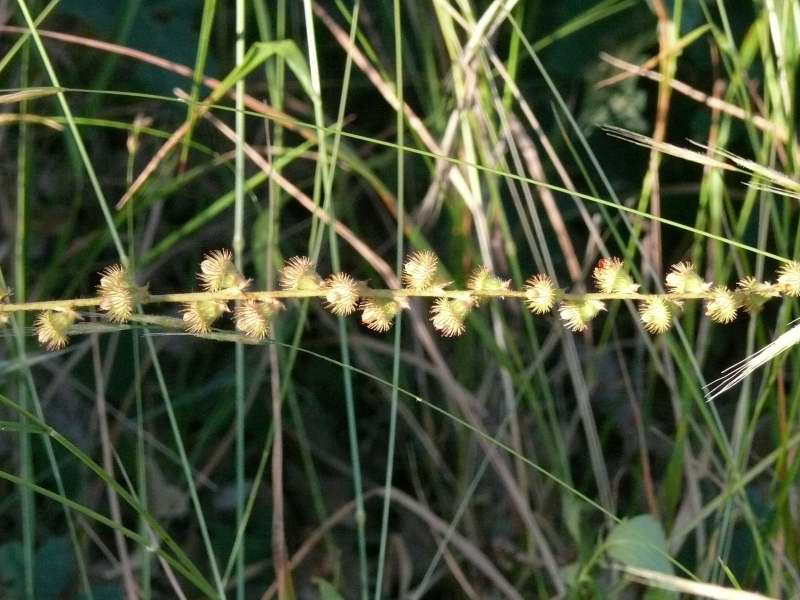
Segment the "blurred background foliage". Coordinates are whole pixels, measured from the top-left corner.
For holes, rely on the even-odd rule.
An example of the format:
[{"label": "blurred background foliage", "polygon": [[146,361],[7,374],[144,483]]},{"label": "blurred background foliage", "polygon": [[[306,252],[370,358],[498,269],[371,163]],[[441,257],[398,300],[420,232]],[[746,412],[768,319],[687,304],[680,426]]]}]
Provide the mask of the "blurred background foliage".
[{"label": "blurred background foliage", "polygon": [[[382,546],[386,547],[385,597],[443,598],[546,597],[676,597],[634,585],[616,568],[621,564],[786,597],[799,593],[795,438],[797,415],[796,357],[770,368],[754,382],[708,405],[700,386],[765,342],[794,315],[792,303],[784,302],[726,328],[708,325],[699,306],[687,305],[681,332],[650,339],[624,304],[614,307],[585,336],[566,333],[555,316],[533,319],[514,301],[475,311],[462,338],[439,340],[425,323],[427,304],[416,300],[403,324],[397,384],[431,404],[400,395],[393,483],[394,497],[386,541],[381,538],[381,510],[392,394],[393,334],[375,335],[351,320],[341,325],[317,303],[292,302],[275,329],[276,346],[244,347],[244,483],[256,492],[245,535],[245,567],[233,577],[246,597],[259,598],[275,578],[274,473],[258,469],[273,434],[273,386],[283,387],[283,523],[290,556],[318,533],[321,524],[354,499],[354,468],[362,478],[366,513],[363,531],[371,596]],[[504,19],[470,66],[479,82],[448,153],[482,198],[475,209],[441,176],[431,155],[405,152],[406,249],[432,247],[458,288],[489,253],[496,271],[517,286],[549,262],[562,287],[585,290],[600,251],[583,217],[596,226],[612,255],[624,256],[638,273],[662,273],[674,262],[693,257],[711,280],[731,284],[746,274],[770,277],[775,264],[686,230],[661,226],[660,264],[646,248],[654,235],[651,221],[565,194],[565,172],[580,192],[652,212],[647,191],[649,151],[607,135],[599,126],[614,125],[652,136],[658,112],[659,84],[635,76],[600,88],[601,81],[621,72],[599,58],[602,52],[638,65],[660,53],[658,6],[682,19],[671,23],[674,40],[705,27],[700,36],[667,61],[680,82],[781,123],[789,133],[784,141],[674,91],[668,102],[666,141],[713,143],[791,174],[796,170],[796,113],[774,106],[776,71],[767,29],[771,12],[798,17],[791,1],[532,0],[516,3],[441,0],[402,2],[403,97],[439,143],[463,100],[456,91],[465,71],[448,51],[468,43],[458,19],[473,25],[488,9],[510,3],[517,29]],[[44,356],[28,337],[25,359],[10,332],[0,347],[0,393],[24,405],[35,389],[48,423],[99,462],[98,385],[104,388],[117,480],[127,487],[146,483],[148,508],[211,582],[206,554],[152,361],[134,329],[76,338],[66,352]],[[98,271],[118,258],[74,142],[66,130],[11,122],[0,129],[6,159],[0,167],[0,266],[18,298],[51,299],[93,295]],[[124,244],[135,249],[137,277],[155,293],[196,290],[195,274],[203,252],[231,245],[235,198],[234,144],[205,119],[197,121],[185,163],[179,150],[164,160],[129,207],[114,215]],[[129,56],[43,38],[107,198],[112,206],[188,112],[173,90],[192,91],[191,79]],[[340,150],[331,192],[335,215],[389,265],[395,265],[397,197],[397,113],[360,67],[345,77],[347,55],[317,12],[313,28],[329,150],[344,84],[349,84]],[[224,567],[236,535],[238,490],[235,458],[236,345],[154,330],[154,341],[215,551]],[[79,516],[75,549],[58,503],[35,496],[35,522],[25,538],[25,493],[8,480],[0,482],[0,597],[86,597],[75,555],[83,556],[93,598],[123,597],[125,586],[112,530]],[[201,40],[209,46],[204,75],[223,80],[235,66],[235,3],[218,1],[208,35],[201,33],[204,3],[196,0],[61,0],[39,28],[117,44],[193,69]],[[793,258],[797,211],[792,203],[747,189],[740,174],[726,177],[673,157],[658,164],[662,217]],[[313,142],[314,105],[296,74],[277,55],[246,79],[246,94],[287,113],[299,127],[248,113],[245,137],[306,195],[321,199],[319,147]],[[246,170],[244,271],[260,290],[272,285],[283,258],[307,254],[314,225],[309,212],[248,163]],[[351,505],[291,573],[296,597],[363,598],[358,526]],[[306,10],[314,4],[348,33],[350,2],[246,2],[246,43],[293,39],[310,72]],[[361,2],[357,45],[389,88],[395,80],[393,2]],[[57,489],[44,447],[35,433],[27,456],[18,433],[0,433],[0,467],[10,473],[26,473],[45,489]],[[106,515],[108,487],[72,455],[56,448],[67,498]],[[34,46],[27,45],[1,73],[7,89],[52,85]],[[134,542],[127,544],[142,596],[174,597],[161,565]],[[490,56],[506,67],[561,162],[555,165]],[[381,277],[358,252],[341,243],[341,269],[380,288]],[[789,19],[776,25],[788,43],[784,49],[792,101],[796,101],[797,23]],[[560,186],[553,196],[566,231],[558,234],[536,186],[502,175],[507,172]],[[347,410],[347,361],[381,381],[351,372],[360,465],[353,465]],[[55,95],[2,109],[65,121]],[[16,1],[0,2],[2,24],[26,27]],[[528,145],[538,149],[540,173],[512,159]],[[564,255],[565,236],[580,264],[581,278],[574,282]],[[428,151],[416,128],[405,122],[406,146]],[[149,119],[131,156],[132,126],[140,115]],[[326,237],[319,260],[321,274],[334,271]],[[3,28],[0,43],[6,53],[20,34]],[[139,515],[123,506],[122,522],[136,531]],[[233,127],[233,113],[220,107],[213,114]],[[178,576],[188,598],[201,593]],[[645,290],[658,285],[649,274],[640,278]],[[93,365],[93,352],[100,356],[102,381]],[[291,350],[294,344],[333,360]],[[46,3],[27,0],[33,15]],[[748,478],[765,456],[772,462]],[[19,221],[20,193],[28,215]]]}]

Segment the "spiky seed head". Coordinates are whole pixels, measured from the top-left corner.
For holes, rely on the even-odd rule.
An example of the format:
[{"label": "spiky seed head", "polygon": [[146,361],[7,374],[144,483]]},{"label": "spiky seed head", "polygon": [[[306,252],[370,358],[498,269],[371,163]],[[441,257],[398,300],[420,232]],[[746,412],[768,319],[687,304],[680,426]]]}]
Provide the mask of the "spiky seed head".
[{"label": "spiky seed head", "polygon": [[436,299],[431,310],[431,320],[434,328],[446,337],[454,337],[463,334],[466,329],[465,320],[470,311],[476,303],[472,297],[466,296],[462,298],[449,298],[441,297]]},{"label": "spiky seed head", "polygon": [[588,323],[598,315],[601,311],[605,310],[605,305],[602,301],[591,299],[576,301],[566,301],[562,302],[559,308],[559,315],[569,330],[575,332],[582,332],[588,327]]},{"label": "spiky seed head", "polygon": [[778,272],[779,276],[777,280],[782,289],[783,293],[795,297],[800,296],[800,262],[792,261],[781,266]]},{"label": "spiky seed head", "polygon": [[548,313],[554,306],[558,296],[558,291],[550,277],[542,274],[538,274],[531,277],[526,281],[525,288],[525,301],[530,310],[535,314],[540,315]]},{"label": "spiky seed head", "polygon": [[274,299],[268,298],[263,300],[250,300],[240,303],[234,313],[234,319],[237,330],[250,337],[261,340],[271,334],[272,322],[276,314],[283,309],[282,303]]},{"label": "spiky seed head", "polygon": [[143,300],[146,293],[145,289],[136,286],[127,270],[120,265],[113,265],[108,267],[102,272],[100,281],[97,287],[97,292],[101,299],[99,309],[106,312],[108,317],[112,322],[123,323],[127,322],[132,316],[136,302]]},{"label": "spiky seed head", "polygon": [[697,274],[695,266],[689,261],[684,261],[673,265],[666,277],[666,287],[670,293],[679,294],[701,294],[706,292],[711,288],[711,284],[705,281]]},{"label": "spiky seed head", "polygon": [[779,286],[774,285],[769,282],[761,282],[750,275],[741,279],[737,284],[737,288],[734,294],[737,300],[737,304],[743,306],[747,312],[751,313],[758,312],[769,299],[780,296]]},{"label": "spiky seed head", "polygon": [[438,269],[439,259],[434,253],[428,250],[414,252],[408,256],[403,268],[403,282],[406,288],[420,290],[424,290],[433,286],[435,282]]},{"label": "spiky seed head", "polygon": [[293,290],[312,291],[320,289],[322,282],[321,277],[317,274],[315,263],[307,257],[301,256],[296,256],[287,260],[281,270],[279,279],[281,288],[287,290]]},{"label": "spiky seed head", "polygon": [[613,256],[612,258],[601,258],[593,272],[593,277],[599,290],[603,293],[609,294],[614,293],[636,293],[640,286],[634,283],[628,273],[624,271],[624,264],[622,260]]},{"label": "spiky seed head", "polygon": [[203,334],[208,333],[213,323],[222,316],[223,313],[229,312],[229,308],[227,303],[223,301],[213,300],[203,300],[195,302],[185,303],[182,317],[187,329],[190,333]]},{"label": "spiky seed head", "polygon": [[359,301],[361,285],[352,278],[349,274],[343,273],[336,273],[328,278],[323,284],[326,291],[326,307],[333,313],[339,316],[347,316],[356,310]]},{"label": "spiky seed head", "polygon": [[395,318],[401,309],[401,299],[396,300],[379,298],[366,298],[361,302],[360,307],[362,311],[361,319],[362,323],[372,330],[378,332],[383,333],[391,329]]},{"label": "spiky seed head", "polygon": [[243,291],[249,286],[250,280],[245,278],[234,264],[232,258],[232,253],[226,249],[212,251],[206,254],[200,265],[201,271],[198,275],[203,289],[208,292],[215,292],[223,290],[234,290]]},{"label": "spiky seed head", "polygon": [[707,303],[705,314],[710,317],[713,321],[723,324],[730,323],[736,318],[738,305],[734,294],[726,286],[716,286],[711,291],[711,295]]},{"label": "spiky seed head", "polygon": [[52,351],[61,349],[66,346],[69,340],[67,333],[79,317],[78,313],[68,308],[57,309],[45,311],[39,314],[35,321],[35,329],[38,340],[46,349]]},{"label": "spiky seed head", "polygon": [[501,279],[492,274],[488,268],[484,266],[474,268],[468,280],[468,289],[479,292],[500,292],[509,290],[511,281]]},{"label": "spiky seed head", "polygon": [[649,333],[656,334],[661,334],[667,331],[671,327],[673,319],[673,304],[665,298],[658,296],[653,296],[642,301],[639,306],[640,316],[645,328]]}]

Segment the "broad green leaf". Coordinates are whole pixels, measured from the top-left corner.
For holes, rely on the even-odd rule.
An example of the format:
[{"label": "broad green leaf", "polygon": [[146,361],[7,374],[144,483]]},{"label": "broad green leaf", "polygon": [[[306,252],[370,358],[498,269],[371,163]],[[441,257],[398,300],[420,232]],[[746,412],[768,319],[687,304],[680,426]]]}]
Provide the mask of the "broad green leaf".
[{"label": "broad green leaf", "polygon": [[673,573],[664,532],[659,522],[649,515],[640,515],[624,521],[616,526],[607,537],[605,544],[608,556],[614,560],[626,565],[653,570],[669,574]]}]

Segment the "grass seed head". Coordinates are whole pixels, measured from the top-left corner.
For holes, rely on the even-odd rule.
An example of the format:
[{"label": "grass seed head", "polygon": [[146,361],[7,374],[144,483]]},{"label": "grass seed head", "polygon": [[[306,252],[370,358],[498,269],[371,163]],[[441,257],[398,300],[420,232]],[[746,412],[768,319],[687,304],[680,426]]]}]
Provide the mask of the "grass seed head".
[{"label": "grass seed head", "polygon": [[673,305],[666,299],[659,296],[646,298],[639,306],[640,316],[645,328],[649,333],[656,334],[661,334],[667,331],[671,327],[673,319]]},{"label": "grass seed head", "polygon": [[363,324],[373,331],[383,333],[390,330],[396,316],[402,308],[400,300],[377,298],[366,298],[361,303],[360,308],[362,311],[361,319]]},{"label": "grass seed head", "polygon": [[283,309],[283,304],[275,299],[267,299],[259,301],[249,300],[241,303],[236,309],[234,315],[235,326],[238,330],[249,337],[261,340],[270,335],[272,328],[272,322],[276,314]]},{"label": "grass seed head", "polygon": [[778,287],[768,282],[761,282],[753,277],[749,276],[741,279],[737,284],[737,288],[734,294],[737,300],[737,304],[742,305],[747,312],[752,313],[760,311],[764,304],[771,299],[780,295]]},{"label": "grass seed head", "polygon": [[666,277],[666,287],[670,293],[679,294],[701,294],[706,292],[711,288],[711,284],[703,280],[697,273],[694,265],[689,261],[684,261],[673,265]]},{"label": "grass seed head", "polygon": [[231,252],[226,249],[210,251],[204,258],[200,265],[201,271],[198,275],[203,289],[208,292],[215,292],[225,290],[233,290],[244,291],[249,285],[251,281],[243,276],[233,262]]},{"label": "grass seed head", "polygon": [[548,313],[556,303],[558,295],[558,291],[550,277],[542,274],[538,274],[531,277],[526,281],[525,288],[525,301],[528,307],[534,314],[541,315]]},{"label": "grass seed head", "polygon": [[102,272],[97,292],[101,299],[99,309],[106,312],[108,317],[112,322],[121,323],[127,322],[132,316],[136,302],[142,300],[146,294],[144,289],[136,286],[127,270],[120,265],[112,265]]},{"label": "grass seed head", "polygon": [[357,308],[360,296],[360,284],[353,279],[349,274],[343,273],[337,273],[332,275],[323,283],[326,290],[326,307],[333,313],[339,316],[347,316],[353,313]]},{"label": "grass seed head", "polygon": [[279,282],[282,289],[289,290],[314,291],[320,289],[322,282],[321,277],[317,274],[315,264],[308,257],[300,256],[296,256],[287,260],[280,272]]},{"label": "grass seed head", "polygon": [[65,347],[69,340],[67,333],[79,317],[78,313],[70,309],[64,308],[62,309],[50,310],[40,313],[35,320],[35,329],[38,340],[47,350],[59,350]]},{"label": "grass seed head", "polygon": [[629,274],[624,271],[624,264],[622,260],[615,257],[601,259],[593,271],[593,277],[599,290],[603,293],[609,294],[616,293],[636,293],[640,286],[634,283]]},{"label": "grass seed head", "polygon": [[227,302],[215,300],[202,300],[195,302],[190,302],[185,305],[182,316],[188,331],[192,333],[201,334],[208,333],[214,322],[221,317],[223,313],[230,312]]},{"label": "grass seed head", "polygon": [[435,300],[431,310],[431,320],[434,328],[446,337],[454,337],[463,334],[466,328],[465,323],[466,318],[475,303],[471,297],[459,298],[450,298],[440,297]]},{"label": "grass seed head", "polygon": [[509,290],[511,280],[502,280],[491,273],[488,268],[484,266],[474,268],[468,280],[468,289],[479,292],[500,292]]},{"label": "grass seed head", "polygon": [[430,288],[434,285],[437,275],[439,259],[434,253],[428,250],[414,252],[408,256],[403,268],[403,282],[406,288],[418,290],[425,290]]},{"label": "grass seed head", "polygon": [[559,308],[559,315],[569,330],[575,332],[582,332],[586,330],[589,322],[597,316],[601,311],[605,310],[605,304],[601,301],[592,299],[575,301],[571,300],[562,302]]},{"label": "grass seed head", "polygon": [[781,266],[778,272],[778,283],[781,287],[783,292],[788,295],[796,297],[800,295],[800,262],[792,261]]},{"label": "grass seed head", "polygon": [[738,305],[734,294],[726,286],[716,286],[711,291],[711,296],[706,306],[705,314],[717,323],[726,324],[731,322],[736,318]]}]

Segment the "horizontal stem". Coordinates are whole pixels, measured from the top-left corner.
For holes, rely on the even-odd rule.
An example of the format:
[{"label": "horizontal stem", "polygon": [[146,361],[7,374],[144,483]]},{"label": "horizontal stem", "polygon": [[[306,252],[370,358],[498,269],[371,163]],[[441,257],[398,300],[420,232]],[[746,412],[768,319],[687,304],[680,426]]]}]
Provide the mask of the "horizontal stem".
[{"label": "horizontal stem", "polygon": [[[197,292],[148,295],[138,300],[141,304],[197,302],[207,300],[220,300],[225,301],[242,300],[289,299],[325,297],[328,291],[325,287],[314,290],[283,290],[242,292],[236,289],[225,290],[214,292]],[[365,287],[358,291],[361,298],[398,298],[464,298],[469,296],[480,298],[526,298],[526,291],[518,290],[476,291],[472,290],[446,290],[435,288],[425,290],[411,289],[373,289]],[[619,293],[587,293],[581,294],[559,293],[559,299],[571,301],[600,300],[644,300],[658,297],[673,301],[708,299],[712,297],[712,292],[686,294],[671,293],[661,294]],[[73,309],[96,307],[100,305],[102,297],[92,297],[19,303],[0,303],[0,313],[10,313],[24,311],[40,311],[69,308]]]}]

